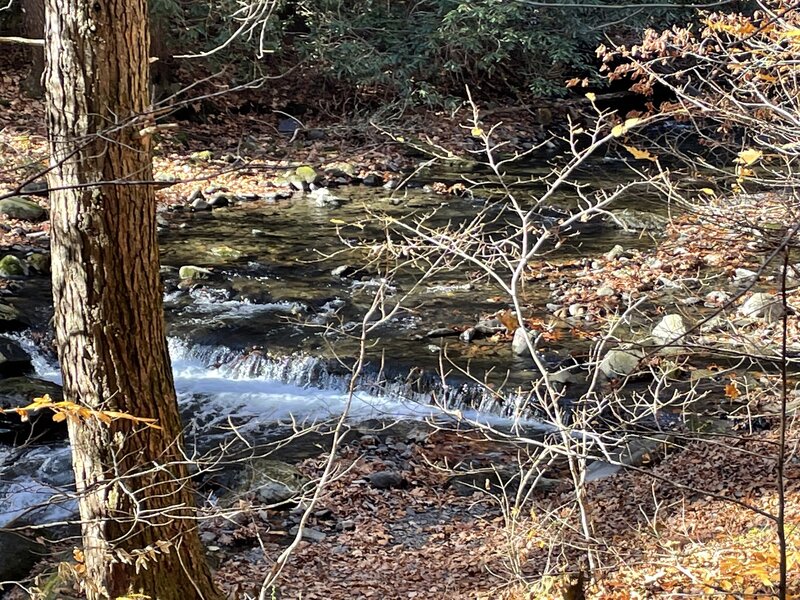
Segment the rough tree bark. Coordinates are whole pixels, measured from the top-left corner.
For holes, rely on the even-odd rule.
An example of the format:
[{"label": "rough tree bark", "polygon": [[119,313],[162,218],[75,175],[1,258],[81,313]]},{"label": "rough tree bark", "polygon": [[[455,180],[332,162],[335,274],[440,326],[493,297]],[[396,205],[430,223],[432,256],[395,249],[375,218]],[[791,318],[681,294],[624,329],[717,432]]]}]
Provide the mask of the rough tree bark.
[{"label": "rough tree bark", "polygon": [[148,37],[146,0],[46,0],[46,94],[52,170],[49,174],[54,295],[56,332],[66,398],[94,410],[119,411],[138,417],[157,419],[160,430],[119,419],[106,426],[95,417],[69,424],[83,532],[87,598],[93,600],[141,594],[155,600],[218,599],[192,517],[195,500],[180,449],[181,428],[164,329],[153,186],[137,182],[152,180],[151,141],[138,135],[148,103]]},{"label": "rough tree bark", "polygon": [[[45,17],[44,13],[45,9],[43,0],[22,0],[23,22],[24,35],[32,39],[41,39],[44,29]],[[42,78],[44,67],[44,50],[39,47],[30,47],[31,67],[22,85],[28,94],[36,98],[41,98],[44,93],[42,82]]]},{"label": "rough tree bark", "polygon": [[[168,40],[168,29],[164,18],[151,15],[150,26],[153,33],[150,42],[150,56],[159,58],[151,67],[151,81],[156,97],[162,97],[168,95],[175,65]],[[41,39],[44,33],[45,21],[45,0],[21,0],[21,6],[23,18],[23,32],[26,37],[32,39]],[[23,88],[31,97],[40,98],[44,95],[42,80],[44,68],[44,52],[42,48],[36,47],[30,47],[31,61],[30,69],[23,83]]]}]

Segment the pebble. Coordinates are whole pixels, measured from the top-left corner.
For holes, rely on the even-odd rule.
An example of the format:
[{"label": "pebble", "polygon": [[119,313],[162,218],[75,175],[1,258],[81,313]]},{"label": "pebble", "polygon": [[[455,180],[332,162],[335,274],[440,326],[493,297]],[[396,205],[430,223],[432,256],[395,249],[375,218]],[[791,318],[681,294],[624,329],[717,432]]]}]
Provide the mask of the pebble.
[{"label": "pebble", "polygon": [[339,531],[346,531],[355,529],[356,525],[355,520],[342,520],[337,523],[336,528]]},{"label": "pebble", "polygon": [[405,484],[405,479],[398,473],[394,471],[380,471],[371,474],[366,477],[371,486],[377,489],[382,489],[382,490],[400,487]]},{"label": "pebble", "polygon": [[602,286],[598,288],[596,293],[597,297],[608,297],[612,296],[616,293],[614,289],[608,286]]}]

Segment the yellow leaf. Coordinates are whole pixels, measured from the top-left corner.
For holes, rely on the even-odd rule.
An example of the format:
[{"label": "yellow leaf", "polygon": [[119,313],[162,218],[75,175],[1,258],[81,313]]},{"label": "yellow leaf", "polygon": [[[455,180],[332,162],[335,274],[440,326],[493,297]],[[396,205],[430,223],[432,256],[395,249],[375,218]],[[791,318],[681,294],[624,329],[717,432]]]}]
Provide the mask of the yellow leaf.
[{"label": "yellow leaf", "polygon": [[753,149],[747,149],[738,153],[738,157],[736,162],[738,162],[747,166],[751,165],[758,161],[762,157],[763,153],[759,150]]},{"label": "yellow leaf", "polygon": [[61,412],[57,412],[53,414],[52,419],[55,422],[60,422],[65,421],[67,417],[65,413]]},{"label": "yellow leaf", "polygon": [[474,137],[479,138],[483,136],[484,134],[484,130],[483,132],[482,128],[476,126],[471,129],[471,135]]},{"label": "yellow leaf", "polygon": [[635,147],[631,146],[624,145],[624,147],[635,159],[640,160],[647,160],[655,162],[658,159],[648,151],[639,149]]},{"label": "yellow leaf", "polygon": [[753,176],[755,173],[753,170],[739,165],[736,169],[736,173],[739,178],[740,183],[744,178]]},{"label": "yellow leaf", "polygon": [[714,196],[716,193],[713,189],[709,188],[703,188],[699,191],[705,194],[710,196]]},{"label": "yellow leaf", "polygon": [[331,221],[330,222],[337,225],[346,225],[346,221],[337,218],[333,218],[329,220]]},{"label": "yellow leaf", "polygon": [[619,137],[625,134],[632,128],[641,122],[641,119],[637,118],[631,118],[626,120],[623,124],[619,124],[613,127],[611,132],[613,137]]},{"label": "yellow leaf", "polygon": [[592,92],[587,92],[585,95],[585,97],[594,103],[596,100],[596,94]]},{"label": "yellow leaf", "polygon": [[800,29],[796,28],[795,28],[784,31],[780,34],[784,38],[791,38],[800,37]]}]

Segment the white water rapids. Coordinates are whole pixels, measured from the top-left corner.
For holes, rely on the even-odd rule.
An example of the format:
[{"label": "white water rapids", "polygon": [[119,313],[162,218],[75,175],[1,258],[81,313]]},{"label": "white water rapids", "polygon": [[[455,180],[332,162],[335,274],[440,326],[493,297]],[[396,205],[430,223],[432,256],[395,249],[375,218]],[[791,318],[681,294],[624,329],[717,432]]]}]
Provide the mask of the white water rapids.
[{"label": "white water rapids", "polygon": [[[318,358],[307,356],[274,357],[259,353],[244,354],[221,347],[213,348],[197,346],[172,338],[169,344],[178,399],[187,421],[187,435],[199,437],[228,429],[231,418],[236,420],[239,435],[254,438],[268,426],[277,423],[296,423],[308,425],[338,417],[347,409],[350,421],[355,422],[371,419],[423,419],[460,418],[488,423],[510,423],[510,419],[480,411],[464,409],[453,411],[428,403],[431,395],[411,394],[400,385],[369,386],[376,392],[360,391],[348,394],[348,376],[327,374]],[[72,477],[67,443],[52,442],[44,445],[21,448],[0,447],[0,527],[38,506],[35,521],[42,523],[63,519],[74,513],[75,502],[70,500]],[[23,335],[15,336],[32,358],[37,377],[58,383],[61,379],[57,366],[45,357],[30,339]],[[458,389],[449,391],[451,397],[458,394]]]}]

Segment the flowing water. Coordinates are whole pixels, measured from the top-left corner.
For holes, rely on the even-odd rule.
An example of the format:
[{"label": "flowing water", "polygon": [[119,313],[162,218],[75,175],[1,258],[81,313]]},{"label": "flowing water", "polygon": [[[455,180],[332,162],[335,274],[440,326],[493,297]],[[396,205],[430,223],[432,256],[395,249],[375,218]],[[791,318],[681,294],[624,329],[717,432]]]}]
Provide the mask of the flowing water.
[{"label": "flowing water", "polygon": [[[406,219],[436,209],[435,225],[462,222],[484,209],[500,211],[491,195],[459,198],[417,190],[392,193],[382,189],[356,187],[331,190],[342,201],[337,207],[321,206],[307,195],[275,202],[257,201],[207,213],[178,212],[165,215],[169,224],[160,238],[166,286],[165,305],[176,386],[187,424],[187,439],[206,445],[229,436],[233,424],[244,437],[261,442],[282,431],[276,424],[320,422],[349,410],[352,420],[443,417],[446,409],[458,410],[473,418],[502,421],[516,415],[514,402],[502,403],[456,371],[468,368],[478,378],[519,384],[530,378],[532,362],[512,356],[509,345],[466,344],[456,337],[428,338],[425,333],[438,327],[464,330],[484,316],[508,307],[509,302],[467,268],[448,272],[415,288],[420,273],[405,269],[389,282],[382,273],[366,268],[345,277],[334,276],[331,270],[344,264],[359,268],[364,258],[357,253],[344,253],[335,222],[364,222],[368,208]],[[0,449],[0,525],[7,523],[31,505],[69,488],[69,455],[62,443],[28,449]],[[413,291],[400,312],[368,334],[367,364],[353,394],[349,394],[351,364],[358,351],[359,324],[378,289],[391,300]],[[619,243],[628,248],[652,243],[646,238],[604,224],[588,227],[555,255],[596,255]],[[22,339],[34,357],[38,376],[55,382],[60,378],[53,361],[23,335]],[[198,286],[179,286],[177,269],[187,264],[210,269],[214,277]],[[621,177],[613,163],[597,163],[585,175],[597,184],[610,185]],[[367,219],[364,229],[344,228],[346,235],[361,239],[380,238],[381,230]],[[627,197],[621,206],[663,211],[647,194]],[[545,310],[549,289],[527,289],[526,301]],[[37,519],[57,519],[73,506],[68,501],[65,508],[50,506]],[[553,201],[568,209],[575,199],[563,194]],[[531,176],[530,168],[511,175],[521,178]],[[442,364],[449,377],[436,374]],[[441,360],[443,348],[451,363]]]}]

